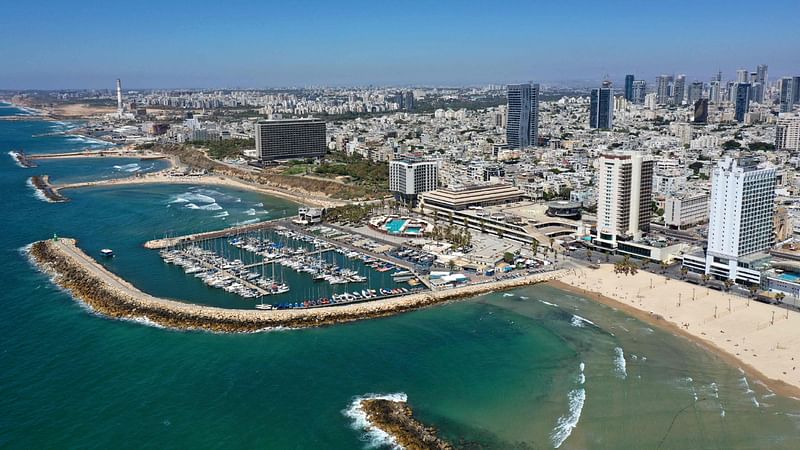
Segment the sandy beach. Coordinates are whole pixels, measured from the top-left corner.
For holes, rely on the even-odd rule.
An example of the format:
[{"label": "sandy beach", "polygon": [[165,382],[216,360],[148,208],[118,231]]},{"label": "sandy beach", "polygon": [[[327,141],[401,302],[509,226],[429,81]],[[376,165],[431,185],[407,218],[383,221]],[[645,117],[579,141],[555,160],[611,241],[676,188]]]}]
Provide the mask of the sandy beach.
[{"label": "sandy beach", "polygon": [[800,313],[747,299],[677,280],[672,280],[660,275],[642,271],[632,276],[614,274],[613,265],[603,263],[599,269],[575,269],[553,283],[557,287],[571,291],[622,310],[631,315],[689,338],[714,351],[733,365],[760,379],[772,389],[786,395],[800,398]]},{"label": "sandy beach", "polygon": [[[146,184],[196,184],[220,186],[246,190],[263,194],[287,199],[298,203],[312,206],[329,207],[341,206],[343,202],[332,199],[326,199],[311,195],[306,192],[297,191],[293,192],[250,183],[226,176],[219,175],[173,176],[162,171],[141,176],[118,179],[55,185],[54,189],[59,192],[66,189],[73,189],[78,188]],[[176,160],[171,159],[174,165]]]}]

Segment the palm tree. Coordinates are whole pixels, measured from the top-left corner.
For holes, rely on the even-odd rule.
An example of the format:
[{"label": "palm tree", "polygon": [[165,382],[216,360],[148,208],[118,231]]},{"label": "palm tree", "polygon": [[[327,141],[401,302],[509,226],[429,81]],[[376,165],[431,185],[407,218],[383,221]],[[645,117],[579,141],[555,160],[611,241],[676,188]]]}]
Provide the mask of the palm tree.
[{"label": "palm tree", "polygon": [[448,261],[448,266],[450,270],[450,271],[454,271],[456,267],[456,264],[454,260],[452,259]]},{"label": "palm tree", "polygon": [[538,250],[539,242],[535,239],[533,239],[531,243],[531,251],[532,251],[534,256],[535,256]]},{"label": "palm tree", "polygon": [[775,295],[776,301],[777,299],[778,304],[782,304],[784,299],[785,299],[785,293],[781,292],[779,292]]},{"label": "palm tree", "polygon": [[751,284],[748,289],[750,293],[751,296],[756,297],[759,287],[757,284]]},{"label": "palm tree", "polygon": [[449,213],[449,221],[450,225],[453,225],[453,213],[451,210]]},{"label": "palm tree", "polygon": [[680,270],[682,280],[683,279],[685,279],[688,273],[688,268],[684,267],[683,266]]},{"label": "palm tree", "polygon": [[730,279],[726,279],[724,282],[725,289],[726,291],[730,291],[730,289],[734,283],[734,281]]},{"label": "palm tree", "polygon": [[707,274],[703,274],[701,277],[701,279],[704,285],[709,281],[711,277]]},{"label": "palm tree", "polygon": [[669,266],[669,265],[666,261],[662,261],[660,262],[661,272],[664,274]]}]

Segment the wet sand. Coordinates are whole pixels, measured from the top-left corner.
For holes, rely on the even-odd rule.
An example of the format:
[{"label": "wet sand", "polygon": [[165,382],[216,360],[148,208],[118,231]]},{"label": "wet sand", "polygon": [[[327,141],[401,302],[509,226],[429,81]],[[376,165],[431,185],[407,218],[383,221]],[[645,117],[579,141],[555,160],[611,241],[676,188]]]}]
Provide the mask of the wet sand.
[{"label": "wet sand", "polygon": [[604,264],[598,269],[576,269],[551,282],[554,286],[619,309],[632,316],[687,338],[716,353],[723,359],[760,379],[772,389],[786,396],[800,397],[800,313],[677,280],[672,280],[660,275],[641,271],[632,276],[614,274],[613,265]]}]

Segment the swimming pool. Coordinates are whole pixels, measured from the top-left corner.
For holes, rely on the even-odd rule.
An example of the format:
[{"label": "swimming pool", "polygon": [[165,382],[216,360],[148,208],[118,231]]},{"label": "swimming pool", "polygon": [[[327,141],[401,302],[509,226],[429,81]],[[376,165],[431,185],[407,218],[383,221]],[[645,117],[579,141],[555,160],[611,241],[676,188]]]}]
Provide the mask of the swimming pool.
[{"label": "swimming pool", "polygon": [[392,219],[384,225],[384,227],[388,233],[393,234],[399,234],[401,229],[407,224],[407,220],[403,219]]},{"label": "swimming pool", "polygon": [[420,233],[422,228],[419,226],[414,225],[410,225],[405,228],[404,233],[411,234],[418,234]]},{"label": "swimming pool", "polygon": [[781,274],[780,274],[778,278],[779,278],[786,281],[793,282],[797,282],[800,278],[800,274],[795,273],[791,272],[786,272]]}]

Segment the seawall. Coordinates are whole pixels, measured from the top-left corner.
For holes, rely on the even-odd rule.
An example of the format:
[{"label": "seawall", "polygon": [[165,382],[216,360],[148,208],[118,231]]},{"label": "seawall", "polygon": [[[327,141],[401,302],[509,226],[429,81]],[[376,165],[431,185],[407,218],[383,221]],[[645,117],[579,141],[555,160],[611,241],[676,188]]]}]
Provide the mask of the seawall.
[{"label": "seawall", "polygon": [[68,290],[77,298],[99,313],[112,318],[145,318],[164,327],[180,329],[196,329],[219,332],[250,332],[272,328],[297,328],[314,327],[365,319],[383,317],[448,301],[472,297],[488,292],[514,288],[555,279],[562,275],[564,271],[556,271],[508,280],[461,287],[440,291],[411,294],[406,296],[357,304],[297,310],[256,310],[228,309],[198,305],[160,298],[144,293],[106,269],[76,247],[74,239],[62,238],[58,240],[37,241],[30,247],[30,257],[42,271],[52,275],[56,283]]}]

